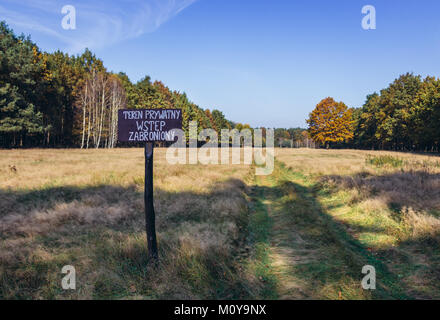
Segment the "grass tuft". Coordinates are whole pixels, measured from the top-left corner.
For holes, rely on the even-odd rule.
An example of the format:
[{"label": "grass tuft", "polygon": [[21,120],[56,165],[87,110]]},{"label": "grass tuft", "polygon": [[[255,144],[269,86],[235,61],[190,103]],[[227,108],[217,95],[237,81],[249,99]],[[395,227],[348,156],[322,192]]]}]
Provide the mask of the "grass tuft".
[{"label": "grass tuft", "polygon": [[369,155],[366,159],[366,163],[373,166],[380,168],[385,167],[399,168],[403,166],[404,162],[404,160],[394,156],[388,155],[373,156]]}]

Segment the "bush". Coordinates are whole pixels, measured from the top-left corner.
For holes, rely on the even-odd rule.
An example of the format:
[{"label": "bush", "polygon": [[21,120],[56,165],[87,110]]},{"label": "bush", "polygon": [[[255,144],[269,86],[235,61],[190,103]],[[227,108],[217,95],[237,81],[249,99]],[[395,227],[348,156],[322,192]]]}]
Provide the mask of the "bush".
[{"label": "bush", "polygon": [[382,155],[380,156],[368,156],[366,160],[366,163],[377,167],[391,167],[395,168],[402,167],[404,163],[404,160],[397,157],[392,156],[388,155]]}]

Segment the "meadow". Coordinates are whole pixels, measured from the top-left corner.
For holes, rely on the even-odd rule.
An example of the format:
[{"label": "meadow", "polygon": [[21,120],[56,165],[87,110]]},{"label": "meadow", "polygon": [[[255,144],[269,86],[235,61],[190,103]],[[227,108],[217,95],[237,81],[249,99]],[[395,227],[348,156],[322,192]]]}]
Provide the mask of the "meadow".
[{"label": "meadow", "polygon": [[[142,149],[88,150],[0,150],[0,299],[440,299],[440,157],[389,152],[342,150],[276,149],[276,169],[271,176],[255,176],[255,166],[239,165],[168,165],[165,159],[165,149],[155,149],[155,201],[160,261],[156,263],[147,259],[143,195],[144,179],[144,158]],[[361,288],[362,266],[368,264],[375,266],[377,273],[377,289],[370,292]],[[77,274],[77,290],[66,291],[61,288],[62,268],[65,264],[74,266]]]}]

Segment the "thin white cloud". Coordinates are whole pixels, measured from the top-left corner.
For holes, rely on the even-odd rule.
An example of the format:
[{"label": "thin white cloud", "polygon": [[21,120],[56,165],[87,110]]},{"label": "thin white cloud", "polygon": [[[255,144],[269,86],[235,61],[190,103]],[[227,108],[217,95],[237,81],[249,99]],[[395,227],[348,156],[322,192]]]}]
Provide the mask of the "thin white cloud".
[{"label": "thin white cloud", "polygon": [[[33,34],[37,32],[53,37],[61,43],[68,52],[77,53],[87,47],[92,49],[105,47],[128,39],[137,37],[143,34],[152,32],[198,0],[121,0],[117,1],[99,0],[92,1],[78,0],[69,3],[65,0],[23,0],[19,2],[15,0],[3,0],[0,9],[0,20],[6,20],[13,28],[18,27],[22,32]],[[76,9],[77,30],[63,30],[61,26],[62,15],[60,10],[67,4],[73,5]]]}]

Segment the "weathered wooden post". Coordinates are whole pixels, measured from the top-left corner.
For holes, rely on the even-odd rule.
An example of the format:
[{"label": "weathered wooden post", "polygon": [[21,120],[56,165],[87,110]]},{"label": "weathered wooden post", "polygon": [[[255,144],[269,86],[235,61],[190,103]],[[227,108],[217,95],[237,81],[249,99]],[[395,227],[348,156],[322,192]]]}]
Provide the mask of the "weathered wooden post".
[{"label": "weathered wooden post", "polygon": [[158,260],[158,254],[156,233],[155,224],[154,198],[153,179],[153,170],[154,148],[154,143],[148,142],[145,147],[145,186],[144,197],[145,207],[146,229],[148,248],[149,257],[155,260]]}]

